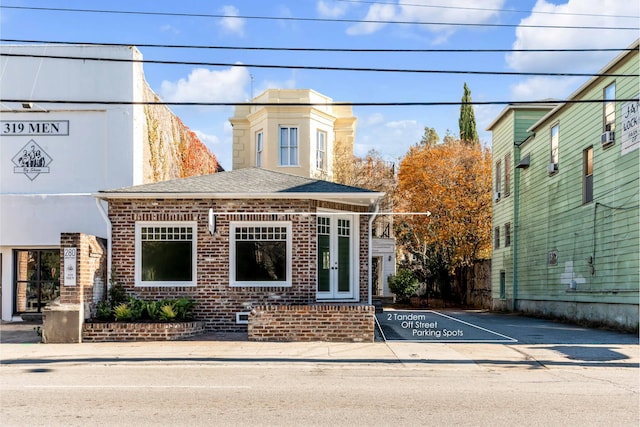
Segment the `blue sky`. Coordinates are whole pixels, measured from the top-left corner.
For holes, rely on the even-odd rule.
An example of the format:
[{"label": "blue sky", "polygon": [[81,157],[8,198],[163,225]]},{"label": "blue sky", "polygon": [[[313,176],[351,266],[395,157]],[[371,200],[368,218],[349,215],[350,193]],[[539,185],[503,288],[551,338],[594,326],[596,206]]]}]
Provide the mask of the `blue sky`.
[{"label": "blue sky", "polygon": [[[638,2],[622,0],[408,0],[297,0],[267,1],[245,0],[202,0],[72,1],[2,0],[2,6],[20,6],[141,11],[222,16],[213,17],[119,14],[97,14],[7,9],[0,10],[1,38],[111,43],[362,49],[477,49],[626,48],[639,36],[640,8]],[[365,72],[250,68],[242,64],[265,64],[373,68],[539,72],[596,72],[617,54],[613,52],[581,53],[365,53],[174,49],[139,47],[145,59],[229,63],[235,67],[210,67],[145,64],[144,69],[149,86],[166,101],[243,102],[269,88],[310,88],[340,102],[456,102],[461,100],[464,82],[470,86],[473,101],[517,101],[567,97],[588,78]],[[442,139],[447,130],[457,135],[459,106],[377,107],[353,107],[357,120],[355,154],[362,155],[374,148],[388,160],[397,160],[421,137],[425,126],[435,128]],[[231,128],[227,119],[233,114],[233,107],[173,107],[174,112],[205,142],[226,169],[231,169]],[[475,106],[475,115],[482,142],[490,145],[490,134],[484,130],[505,106]],[[535,25],[585,27],[633,27],[637,30],[604,30],[531,28]],[[503,26],[457,26],[427,25],[422,23],[498,24]],[[294,20],[289,18],[333,19],[338,21]],[[250,19],[241,17],[264,17],[289,19]],[[372,23],[363,21],[384,21],[404,23]]]}]

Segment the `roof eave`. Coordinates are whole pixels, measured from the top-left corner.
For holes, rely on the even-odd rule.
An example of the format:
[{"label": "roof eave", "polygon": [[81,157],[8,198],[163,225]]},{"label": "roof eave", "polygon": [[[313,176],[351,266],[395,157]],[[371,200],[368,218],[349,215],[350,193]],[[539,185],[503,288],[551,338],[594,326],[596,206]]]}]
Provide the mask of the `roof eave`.
[{"label": "roof eave", "polygon": [[384,197],[385,193],[377,192],[339,193],[300,193],[296,192],[260,193],[211,193],[189,192],[100,192],[91,194],[95,197],[102,200],[121,199],[232,199],[276,199],[280,200],[285,199],[307,199],[331,201],[347,201],[352,204],[356,204],[366,206],[376,202]]}]

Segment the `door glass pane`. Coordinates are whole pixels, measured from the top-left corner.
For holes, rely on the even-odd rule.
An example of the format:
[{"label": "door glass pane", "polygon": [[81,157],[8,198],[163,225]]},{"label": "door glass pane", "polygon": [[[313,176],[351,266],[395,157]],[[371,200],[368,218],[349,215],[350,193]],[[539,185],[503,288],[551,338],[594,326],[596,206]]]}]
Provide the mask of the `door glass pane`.
[{"label": "door glass pane", "polygon": [[56,249],[54,250],[18,250],[14,252],[15,258],[15,299],[15,311],[18,313],[29,312],[40,312],[45,305],[59,296],[60,256],[60,251]]},{"label": "door glass pane", "polygon": [[350,284],[350,238],[347,236],[338,236],[338,292],[349,292],[351,287]]},{"label": "door glass pane", "polygon": [[318,266],[318,292],[330,292],[330,235],[322,235],[318,234],[318,261],[317,259]]}]

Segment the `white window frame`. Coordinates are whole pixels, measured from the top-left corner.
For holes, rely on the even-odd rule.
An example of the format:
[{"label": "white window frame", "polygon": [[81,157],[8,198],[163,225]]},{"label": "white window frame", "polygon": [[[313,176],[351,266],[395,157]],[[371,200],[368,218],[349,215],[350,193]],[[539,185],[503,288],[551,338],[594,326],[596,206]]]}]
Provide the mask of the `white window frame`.
[{"label": "white window frame", "polygon": [[[197,286],[197,222],[193,221],[143,221],[135,223],[135,264],[134,268],[135,282],[135,287],[173,287],[178,286],[182,287],[189,286]],[[142,281],[142,227],[186,227],[191,228],[192,240],[191,238],[192,248],[192,281]]]},{"label": "white window frame", "polygon": [[616,83],[615,81],[605,87],[603,92],[604,92],[603,122],[603,131],[615,131],[616,125]]},{"label": "white window frame", "polygon": [[328,135],[326,131],[318,129],[316,133],[316,169],[326,172],[328,168],[327,167],[327,151]]},{"label": "white window frame", "polygon": [[560,125],[558,122],[551,126],[550,131],[550,163],[555,164],[557,168],[559,164],[559,145],[560,133],[559,129]]},{"label": "white window frame", "polygon": [[263,165],[264,135],[263,133],[264,132],[260,131],[256,133],[256,167],[261,168]]},{"label": "white window frame", "polygon": [[[278,145],[278,149],[279,167],[299,167],[300,135],[299,128],[296,126],[287,126],[283,125],[279,126],[278,135],[279,144]],[[291,132],[295,129],[296,138],[295,145],[291,145]],[[287,145],[284,145],[284,142],[282,138],[282,134],[285,129],[287,132]],[[292,150],[295,150],[295,159],[291,160]],[[283,155],[283,150],[286,150],[286,160]]]},{"label": "white window frame", "polygon": [[[257,222],[243,221],[231,221],[229,225],[229,285],[232,287],[292,287],[292,282],[292,221],[261,221]],[[237,281],[235,272],[236,268],[236,229],[241,227],[285,227],[287,235],[285,240],[287,256],[286,257],[286,280],[282,281],[271,281],[267,282],[255,281]]]}]

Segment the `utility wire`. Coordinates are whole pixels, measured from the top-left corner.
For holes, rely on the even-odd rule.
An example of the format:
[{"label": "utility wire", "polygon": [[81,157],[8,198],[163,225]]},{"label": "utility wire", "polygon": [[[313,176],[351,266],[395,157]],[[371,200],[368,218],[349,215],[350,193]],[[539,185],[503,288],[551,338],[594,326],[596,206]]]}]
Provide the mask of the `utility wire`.
[{"label": "utility wire", "polygon": [[[467,102],[457,101],[445,102],[439,101],[429,102],[425,101],[405,102],[337,102],[315,103],[293,102],[198,102],[172,101],[116,101],[94,100],[68,100],[36,99],[32,100],[24,99],[0,99],[0,103],[24,103],[43,104],[114,105],[156,105],[179,106],[272,106],[276,107],[305,106],[311,107],[318,106],[350,106],[354,107],[385,106],[450,106],[473,105],[511,105],[515,106],[537,104],[591,104],[608,102],[607,100],[599,99],[556,100],[516,101],[477,101]],[[626,98],[624,99],[616,99],[616,102],[639,102],[640,98]]]},{"label": "utility wire", "polygon": [[264,20],[279,21],[321,22],[344,23],[351,23],[395,24],[418,25],[451,26],[472,27],[529,28],[564,29],[595,30],[620,30],[625,31],[629,30],[638,31],[638,27],[581,26],[547,25],[507,24],[483,23],[427,22],[405,21],[368,20],[356,19],[303,18],[287,17],[260,16],[242,15],[203,14],[191,13],[165,12],[133,11],[94,9],[59,8],[12,6],[0,5],[2,9],[30,10],[37,11],[112,14],[156,16],[193,17],[228,19]]},{"label": "utility wire", "polygon": [[262,64],[226,63],[191,61],[178,61],[120,58],[78,57],[73,56],[57,55],[25,54],[0,52],[0,57],[9,57],[87,61],[112,62],[139,63],[173,65],[191,65],[217,67],[235,67],[281,69],[293,69],[335,71],[377,72],[400,73],[443,74],[484,75],[525,76],[583,77],[637,77],[637,74],[593,73],[573,73],[565,72],[561,73],[543,72],[487,71],[459,70],[440,70],[388,68],[313,66],[291,65]]},{"label": "utility wire", "polygon": [[148,43],[119,43],[97,42],[59,41],[24,39],[14,39],[0,38],[0,42],[7,43],[41,44],[58,45],[112,46],[125,47],[131,46],[153,48],[201,49],[214,50],[238,50],[261,51],[275,51],[334,52],[361,53],[501,53],[524,52],[568,53],[579,52],[583,53],[592,52],[618,52],[639,50],[636,48],[629,47],[619,48],[595,48],[543,49],[382,49],[342,48],[315,48],[293,47],[237,46],[203,45],[150,44]]},{"label": "utility wire", "polygon": [[[472,7],[433,5],[410,3],[403,2],[401,6],[409,6],[417,8],[424,8],[445,9],[458,10],[481,11],[508,13],[537,14],[572,16],[603,17],[620,18],[631,18],[638,19],[640,16],[632,15],[613,15],[589,13],[563,12],[536,11],[528,10],[505,9]],[[340,2],[358,4],[371,4],[392,5],[399,6],[399,4],[394,2],[373,1],[361,0],[333,0]]]}]

